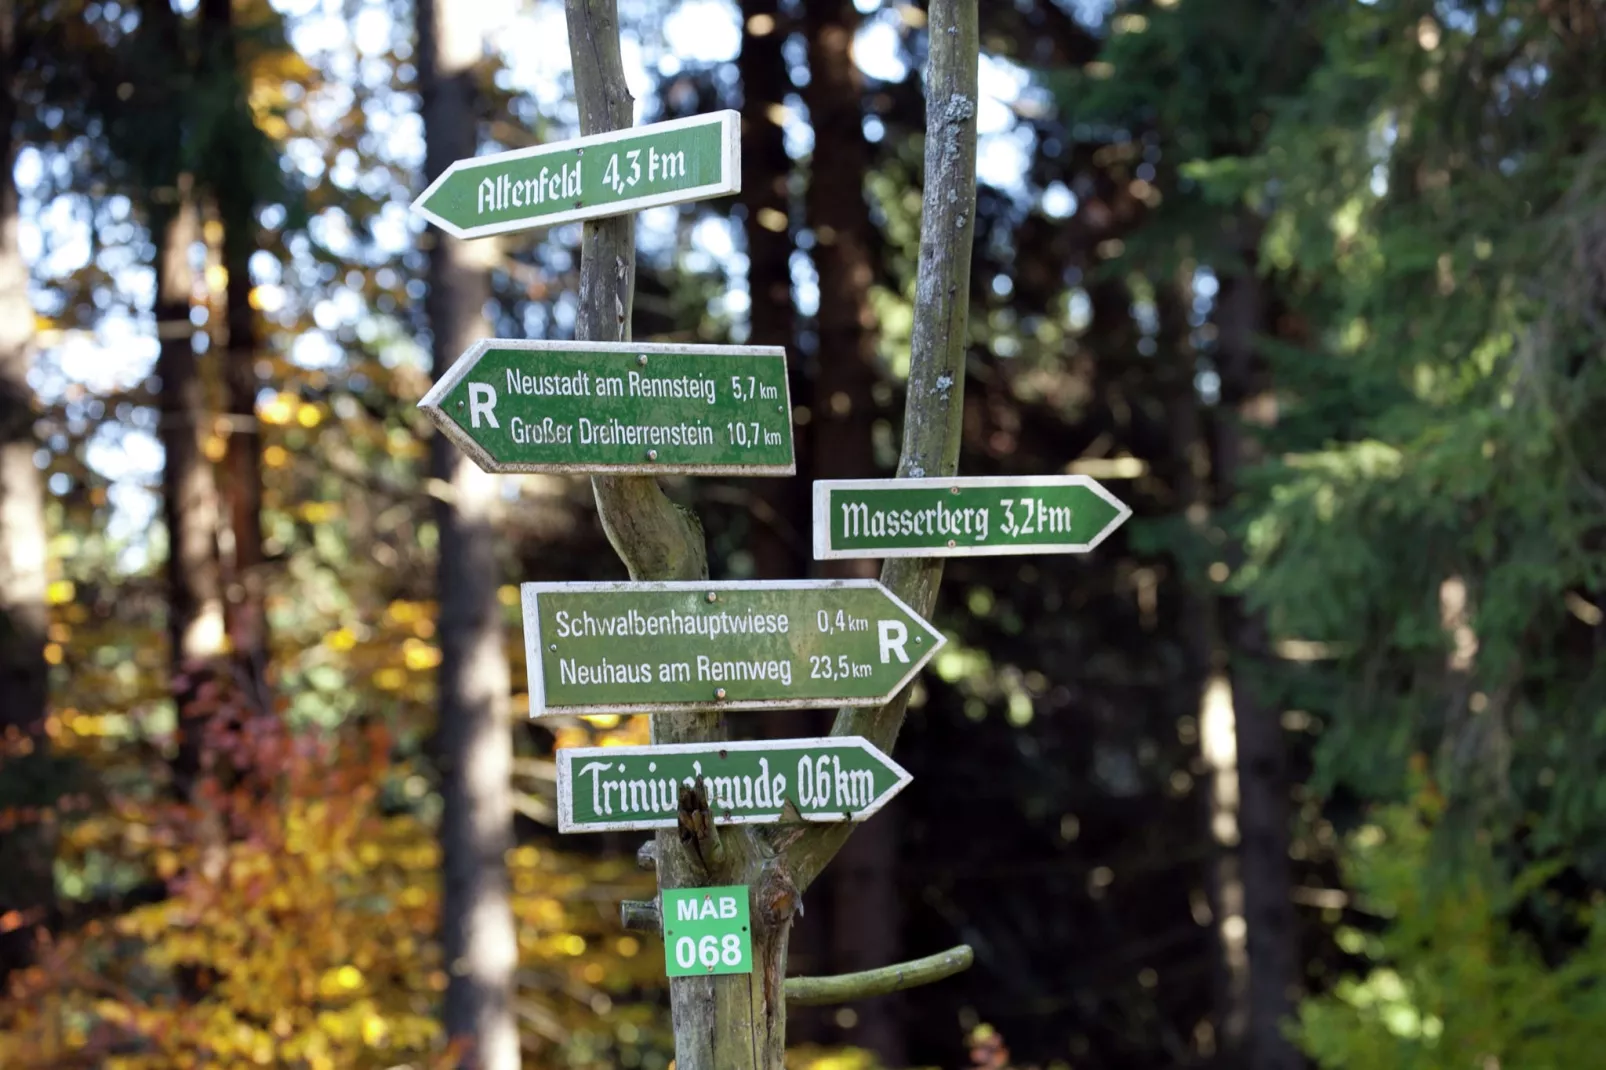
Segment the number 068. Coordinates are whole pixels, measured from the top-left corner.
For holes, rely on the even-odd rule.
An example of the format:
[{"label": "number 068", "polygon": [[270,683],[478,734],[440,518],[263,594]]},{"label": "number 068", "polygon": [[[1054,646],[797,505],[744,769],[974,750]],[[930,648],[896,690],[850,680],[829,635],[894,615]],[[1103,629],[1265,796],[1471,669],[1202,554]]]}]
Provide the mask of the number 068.
[{"label": "number 068", "polygon": [[718,965],[735,966],[741,963],[741,940],[736,934],[730,933],[720,937],[710,934],[695,940],[688,936],[679,937],[675,943],[674,952],[677,963],[682,969],[690,969],[699,964],[711,969]]}]

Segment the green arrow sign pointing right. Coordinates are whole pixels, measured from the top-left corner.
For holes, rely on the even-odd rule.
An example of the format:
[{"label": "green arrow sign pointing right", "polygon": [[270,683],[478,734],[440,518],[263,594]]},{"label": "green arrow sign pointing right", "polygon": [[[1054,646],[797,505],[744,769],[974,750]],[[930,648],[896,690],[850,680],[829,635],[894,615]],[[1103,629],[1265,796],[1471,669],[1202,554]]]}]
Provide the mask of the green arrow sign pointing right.
[{"label": "green arrow sign pointing right", "polygon": [[680,789],[704,781],[715,825],[780,822],[789,804],[795,819],[810,822],[861,821],[878,811],[913,778],[899,765],[862,737],[824,737],[812,739],[674,744],[640,747],[563,748],[557,752],[559,830],[563,833],[644,830],[676,826]]},{"label": "green arrow sign pointing right", "polygon": [[719,709],[787,709],[839,705],[879,705],[900,691],[944,642],[943,635],[872,579],[780,581],[522,584],[531,717]]},{"label": "green arrow sign pointing right", "polygon": [[1131,509],[1090,477],[1055,474],[1049,476],[965,477],[816,481],[813,486],[815,559],[977,556],[1090,552],[1131,515]]}]

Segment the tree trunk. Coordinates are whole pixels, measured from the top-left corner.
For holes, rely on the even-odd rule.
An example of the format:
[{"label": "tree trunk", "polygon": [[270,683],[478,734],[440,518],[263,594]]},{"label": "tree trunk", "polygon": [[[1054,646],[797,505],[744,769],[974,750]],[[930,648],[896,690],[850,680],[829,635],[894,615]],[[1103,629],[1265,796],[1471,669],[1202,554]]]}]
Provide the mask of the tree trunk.
[{"label": "tree trunk", "polygon": [[[1291,812],[1286,745],[1279,708],[1257,692],[1270,660],[1264,620],[1246,608],[1240,595],[1219,599],[1221,636],[1226,643],[1231,712],[1235,731],[1239,876],[1242,883],[1242,918],[1233,930],[1241,935],[1248,958],[1248,1022],[1246,1036],[1248,1070],[1298,1070],[1305,1062],[1281,1031],[1284,1020],[1292,1016],[1300,972],[1289,854]],[[1250,408],[1268,388],[1256,355],[1256,335],[1263,330],[1267,320],[1263,287],[1256,273],[1254,241],[1247,235],[1240,245],[1248,267],[1222,278],[1218,312],[1220,397],[1212,446],[1218,505],[1227,505],[1238,492],[1243,470],[1256,446],[1244,425],[1254,418]],[[1235,570],[1242,564],[1242,547],[1231,548],[1229,564]],[[1231,920],[1222,919],[1224,936]]]},{"label": "tree trunk", "polygon": [[[444,803],[440,834],[443,856],[442,945],[449,972],[444,1015],[448,1037],[469,1041],[470,1053],[464,1065],[484,1070],[517,1070],[521,1060],[512,1000],[518,953],[504,856],[512,845],[510,681],[498,595],[499,574],[494,523],[498,480],[468,460],[442,435],[433,437],[430,469],[437,483],[439,636],[441,641],[437,749]],[[433,181],[453,160],[472,156],[477,146],[472,68],[480,56],[480,39],[469,18],[438,0],[419,0],[416,8],[420,76],[427,151],[426,178]],[[427,313],[432,333],[435,377],[439,379],[472,342],[489,333],[482,313],[490,294],[487,274],[472,262],[462,241],[431,231]]]},{"label": "tree trunk", "polygon": [[252,702],[264,712],[271,708],[267,688],[268,642],[261,514],[262,492],[261,441],[255,408],[257,388],[257,319],[250,303],[249,261],[258,244],[252,157],[243,141],[252,121],[239,68],[232,0],[204,0],[201,8],[204,84],[229,99],[226,106],[232,111],[230,150],[214,163],[213,194],[223,228],[222,263],[227,277],[225,297],[226,341],[223,370],[229,426],[225,463],[229,527],[232,538],[231,568],[227,590],[227,628],[234,657]]},{"label": "tree trunk", "polygon": [[[906,421],[905,474],[953,471],[957,462],[974,198],[975,98],[978,59],[975,0],[938,0],[932,6],[931,133],[927,153],[928,182],[922,236],[919,321],[911,365],[911,407]],[[672,979],[670,985],[678,1070],[781,1070],[785,1046],[784,980],[788,936],[800,892],[846,838],[846,825],[805,831],[729,826],[717,830],[721,856],[706,867],[673,830],[656,836],[659,888],[741,884],[750,886],[754,969],[751,974]],[[669,501],[651,477],[596,477],[594,487],[605,532],[635,580],[697,579],[707,575],[706,552],[698,520]],[[621,60],[616,0],[565,0],[582,134],[588,135],[628,127],[632,112]],[[634,277],[633,220],[627,216],[583,225],[576,336],[581,340],[614,341],[628,338]],[[654,743],[726,739],[723,718],[715,713],[659,714],[651,720]],[[894,591],[918,611],[930,611],[941,572],[940,562],[909,562],[894,575]],[[884,750],[892,746],[906,698],[882,710],[839,715],[838,730],[871,736]]]},{"label": "tree trunk", "polygon": [[161,437],[164,449],[163,502],[169,545],[166,573],[168,596],[168,626],[174,698],[179,717],[179,751],[174,768],[178,793],[187,799],[199,770],[205,717],[192,707],[203,676],[214,669],[224,647],[224,608],[216,540],[218,525],[218,496],[213,470],[202,449],[209,420],[204,387],[192,340],[195,329],[190,318],[195,280],[190,254],[200,235],[199,217],[192,195],[192,177],[186,174],[172,187],[155,191],[150,227],[157,239],[155,316],[159,341],[157,368],[160,381]]},{"label": "tree trunk", "polygon": [[[869,151],[863,132],[863,80],[850,52],[861,19],[850,0],[808,3],[804,16],[810,79],[803,92],[815,138],[806,203],[807,223],[815,239],[811,254],[818,274],[817,367],[811,406],[814,479],[872,478],[875,474],[872,428],[876,416],[873,389],[878,380],[876,318],[871,302],[874,230],[865,196]],[[831,965],[839,972],[859,971],[897,960],[901,950],[901,912],[896,880],[898,813],[893,808],[858,830],[843,848],[828,881]],[[901,993],[868,1000],[854,1009],[841,1039],[874,1052],[886,1066],[901,1066],[907,1060],[898,1013]],[[874,577],[874,559],[844,559],[820,563],[819,572],[828,577]]]},{"label": "tree trunk", "polygon": [[[779,0],[747,0],[742,5],[744,36],[738,63],[742,93],[742,210],[747,252],[750,303],[748,345],[794,346],[797,326],[792,296],[791,259],[794,248],[789,226],[791,160],[785,148],[780,109],[791,85],[781,47],[787,35]],[[744,548],[752,555],[757,576],[774,579],[799,575],[807,566],[805,527],[809,509],[807,484],[800,468],[798,480],[762,479],[742,481],[763,510],[753,509],[748,529],[753,533]],[[787,365],[794,403],[806,403],[806,382],[796,361]],[[807,425],[794,426],[794,447],[801,456],[808,437]]]},{"label": "tree trunk", "polygon": [[[45,731],[47,688],[46,530],[41,476],[36,464],[32,391],[26,379],[33,356],[33,312],[28,294],[29,272],[19,247],[19,199],[13,176],[16,158],[16,98],[11,84],[0,85],[0,280],[0,780],[27,790],[33,786],[31,773],[47,764],[49,738]],[[7,974],[32,962],[36,929],[54,907],[53,861],[54,839],[47,824],[31,824],[0,837],[0,918],[16,911],[21,923],[0,928],[0,991],[5,991]],[[11,0],[0,0],[0,70],[15,71],[13,57],[19,54],[15,8]]]}]

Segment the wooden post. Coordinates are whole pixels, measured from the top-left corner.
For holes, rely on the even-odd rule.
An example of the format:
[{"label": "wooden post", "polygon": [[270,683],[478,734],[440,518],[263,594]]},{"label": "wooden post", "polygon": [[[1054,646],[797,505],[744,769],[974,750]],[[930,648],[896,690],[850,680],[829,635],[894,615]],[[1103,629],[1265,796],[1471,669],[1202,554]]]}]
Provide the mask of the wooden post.
[{"label": "wooden post", "polygon": [[[847,823],[803,831],[795,827],[713,826],[696,794],[682,801],[682,828],[658,833],[654,853],[660,889],[735,884],[751,886],[753,973],[673,979],[670,984],[678,1070],[782,1070],[785,1042],[785,973],[787,942],[801,892],[840,848],[852,826]],[[977,0],[932,0],[929,17],[931,39],[925,196],[914,338],[901,475],[952,474],[958,465],[975,196],[976,92],[978,59]],[[592,484],[607,537],[635,580],[692,580],[707,577],[706,549],[699,520],[669,500],[652,477],[595,477]],[[616,0],[565,0],[582,135],[629,127],[633,113],[621,61]],[[629,338],[635,266],[631,215],[583,224],[577,340],[620,341]],[[945,976],[969,963],[958,948],[943,960],[945,970],[915,964],[809,983],[810,1000],[842,1001]],[[890,564],[882,576],[896,594],[925,615],[933,608],[941,573],[941,561],[907,560]],[[695,742],[728,738],[722,716],[713,713],[655,714],[651,728],[654,743]],[[836,734],[865,734],[889,753],[907,706],[906,691],[882,709],[838,715]],[[638,909],[632,921],[650,923]]]}]

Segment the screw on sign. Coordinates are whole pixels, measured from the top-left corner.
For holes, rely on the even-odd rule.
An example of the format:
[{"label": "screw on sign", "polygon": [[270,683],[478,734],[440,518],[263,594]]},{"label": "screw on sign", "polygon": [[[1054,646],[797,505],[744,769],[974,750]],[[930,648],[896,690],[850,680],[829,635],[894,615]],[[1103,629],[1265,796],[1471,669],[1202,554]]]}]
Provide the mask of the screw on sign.
[{"label": "screw on sign", "polygon": [[661,904],[666,956],[666,973],[669,977],[751,973],[752,965],[748,886],[729,886],[662,890]]}]

